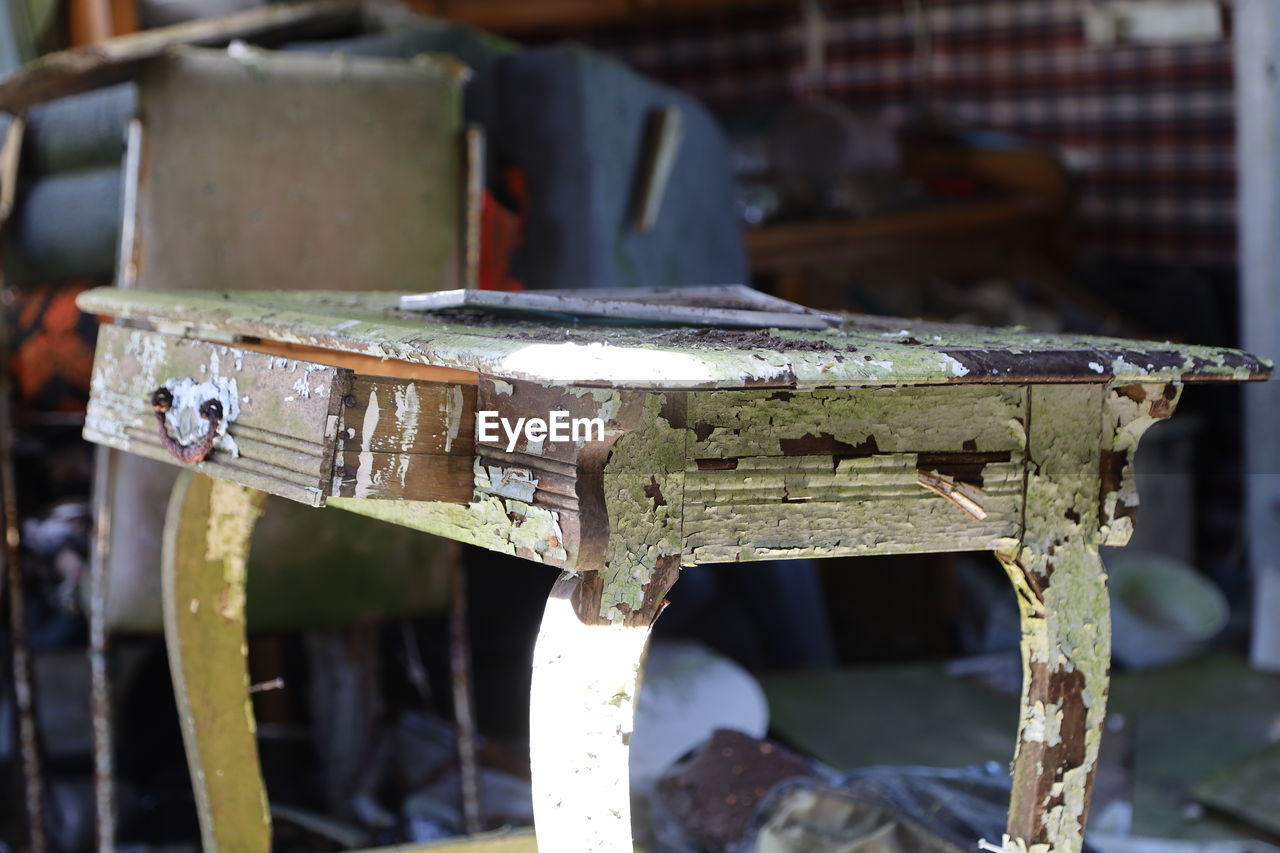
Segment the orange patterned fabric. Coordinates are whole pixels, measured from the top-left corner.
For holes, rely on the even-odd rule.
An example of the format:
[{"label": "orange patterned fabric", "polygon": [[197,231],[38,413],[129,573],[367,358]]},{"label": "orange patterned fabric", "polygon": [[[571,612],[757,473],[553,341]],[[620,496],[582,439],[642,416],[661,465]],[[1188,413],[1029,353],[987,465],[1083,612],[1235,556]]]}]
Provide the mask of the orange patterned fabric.
[{"label": "orange patterned fabric", "polygon": [[11,366],[20,407],[34,411],[83,411],[87,400],[97,326],[96,320],[81,313],[75,304],[76,295],[100,282],[76,281],[58,284],[45,284],[18,293],[12,319],[14,325],[11,335]]}]

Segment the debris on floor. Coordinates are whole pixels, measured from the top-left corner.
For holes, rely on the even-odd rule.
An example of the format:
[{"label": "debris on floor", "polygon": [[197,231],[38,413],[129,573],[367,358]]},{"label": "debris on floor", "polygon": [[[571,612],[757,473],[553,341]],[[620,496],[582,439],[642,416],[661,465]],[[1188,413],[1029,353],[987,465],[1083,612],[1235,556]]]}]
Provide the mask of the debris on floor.
[{"label": "debris on floor", "polygon": [[760,740],[740,732],[723,729],[715,732],[707,743],[687,762],[676,766],[658,782],[654,800],[652,818],[654,835],[664,847],[673,851],[716,851],[733,849],[745,835],[760,802],[777,783],[788,779],[813,777],[817,772],[811,763],[799,755],[772,742]]}]

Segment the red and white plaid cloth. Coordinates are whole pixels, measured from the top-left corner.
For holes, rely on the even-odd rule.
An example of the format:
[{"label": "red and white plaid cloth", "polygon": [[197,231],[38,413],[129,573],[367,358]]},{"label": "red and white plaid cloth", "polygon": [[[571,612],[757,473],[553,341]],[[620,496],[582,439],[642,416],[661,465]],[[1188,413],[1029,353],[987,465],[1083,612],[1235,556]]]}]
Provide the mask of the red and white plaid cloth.
[{"label": "red and white plaid cloth", "polygon": [[[1232,44],[1228,40],[1196,45],[1094,47],[1084,40],[1082,0],[922,0],[930,39],[926,74],[932,111],[965,127],[1016,132],[1060,151],[1080,179],[1080,247],[1090,257],[1218,265],[1236,262]],[[804,93],[804,29],[798,4],[764,5],[715,9],[691,21],[686,17],[634,21],[581,35],[651,76],[691,92],[718,110],[736,108]],[[908,3],[898,0],[834,0],[825,4],[827,36],[825,94],[863,113],[905,120],[917,96],[915,33]]]}]

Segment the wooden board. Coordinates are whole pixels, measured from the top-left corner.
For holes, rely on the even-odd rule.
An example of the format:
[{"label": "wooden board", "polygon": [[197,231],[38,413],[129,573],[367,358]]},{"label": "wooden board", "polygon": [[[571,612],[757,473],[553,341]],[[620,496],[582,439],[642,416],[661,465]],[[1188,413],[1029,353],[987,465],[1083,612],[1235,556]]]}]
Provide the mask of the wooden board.
[{"label": "wooden board", "polygon": [[18,114],[37,103],[78,93],[130,79],[144,61],[162,54],[172,46],[180,44],[224,44],[230,41],[298,31],[307,26],[359,25],[360,4],[349,0],[319,0],[319,2],[277,4],[219,18],[203,19],[114,38],[95,44],[50,54],[34,61],[0,80],[0,109]]}]

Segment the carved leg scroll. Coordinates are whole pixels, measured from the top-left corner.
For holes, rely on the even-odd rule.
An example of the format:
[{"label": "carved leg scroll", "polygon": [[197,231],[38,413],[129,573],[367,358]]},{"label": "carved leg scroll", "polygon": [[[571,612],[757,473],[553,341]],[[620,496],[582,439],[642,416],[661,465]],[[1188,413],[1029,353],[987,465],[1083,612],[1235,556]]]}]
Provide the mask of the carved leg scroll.
[{"label": "carved leg scroll", "polygon": [[633,850],[628,769],[629,745],[642,659],[652,625],[664,605],[663,596],[673,583],[678,568],[673,563],[666,572],[659,570],[645,588],[644,605],[615,625],[599,617],[603,582],[598,571],[582,575],[563,573],[550,592],[534,654],[530,725],[533,796],[536,832],[539,850],[602,853],[629,853]]},{"label": "carved leg scroll", "polygon": [[1105,572],[1098,555],[1100,490],[1098,458],[1103,389],[1098,386],[1035,386],[1032,391],[1025,529],[1021,540],[1011,540],[996,552],[1016,590],[1022,621],[1024,679],[1020,722],[1005,850],[1038,853],[1077,853],[1081,848],[1105,714],[1110,660],[1110,614]]},{"label": "carved leg scroll", "polygon": [[162,562],[162,582],[166,644],[205,852],[267,853],[271,845],[271,826],[265,790],[260,776],[253,710],[249,696],[244,610],[246,565],[251,534],[266,498],[263,492],[185,471],[174,486],[165,525]]}]

